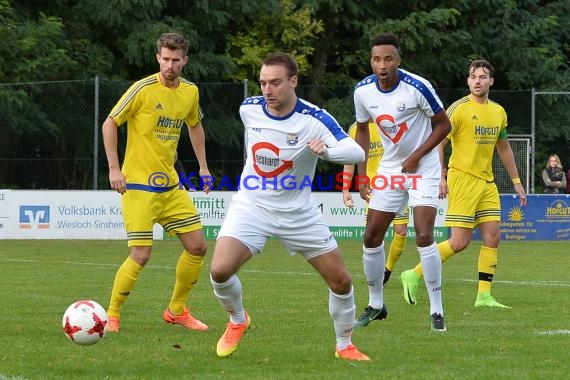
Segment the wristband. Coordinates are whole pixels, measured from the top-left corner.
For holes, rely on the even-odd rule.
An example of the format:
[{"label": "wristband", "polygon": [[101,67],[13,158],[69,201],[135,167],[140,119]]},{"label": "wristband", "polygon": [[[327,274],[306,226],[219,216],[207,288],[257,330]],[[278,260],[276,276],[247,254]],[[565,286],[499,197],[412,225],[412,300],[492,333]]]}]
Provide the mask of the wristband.
[{"label": "wristband", "polygon": [[514,185],[521,184],[521,181],[519,177],[515,177],[517,178],[512,178],[512,181]]}]

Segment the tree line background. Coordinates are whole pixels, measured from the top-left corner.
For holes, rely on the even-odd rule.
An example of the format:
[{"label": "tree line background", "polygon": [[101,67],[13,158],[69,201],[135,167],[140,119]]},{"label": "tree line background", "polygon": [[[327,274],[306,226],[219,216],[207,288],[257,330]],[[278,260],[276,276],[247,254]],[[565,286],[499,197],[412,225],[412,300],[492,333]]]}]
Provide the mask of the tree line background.
[{"label": "tree line background", "polygon": [[[409,0],[269,0],[263,1],[209,0],[112,0],[105,2],[97,0],[0,0],[0,130],[3,137],[0,141],[0,185],[22,187],[13,179],[14,169],[7,170],[7,163],[30,152],[19,142],[39,134],[55,138],[84,114],[68,110],[79,92],[90,92],[96,76],[113,89],[100,107],[102,121],[122,91],[133,81],[157,71],[155,40],[165,31],[179,31],[190,40],[189,62],[182,76],[210,89],[200,99],[206,115],[219,115],[220,110],[236,110],[233,119],[206,118],[207,140],[219,149],[230,149],[228,157],[239,158],[241,129],[235,99],[226,104],[214,93],[230,86],[239,94],[243,79],[249,80],[249,94],[258,94],[257,79],[260,60],[267,54],[278,50],[289,52],[297,58],[301,70],[302,96],[320,105],[324,105],[347,126],[353,114],[344,101],[351,98],[350,91],[356,82],[370,73],[370,38],[380,32],[393,32],[401,38],[402,67],[427,78],[439,89],[466,91],[466,71],[469,61],[479,58],[489,59],[497,71],[491,95],[504,91],[570,92],[570,1],[500,0]],[[536,176],[550,153],[558,153],[567,169],[570,162],[570,95],[564,100],[544,100],[542,113],[558,115],[538,123],[536,133]],[[81,160],[92,153],[92,148],[63,143],[37,149],[57,150],[59,155]],[[54,121],[37,102],[42,95],[60,109],[62,120]],[[56,95],[39,91],[37,83],[43,89],[65,80],[67,92]],[[63,188],[75,188],[82,180],[71,183],[57,185]],[[522,116],[509,112],[511,122]],[[86,89],[76,86],[86,80]],[[91,128],[83,133],[92,137]],[[209,99],[216,104],[204,104]],[[41,163],[41,153],[35,159]]]}]

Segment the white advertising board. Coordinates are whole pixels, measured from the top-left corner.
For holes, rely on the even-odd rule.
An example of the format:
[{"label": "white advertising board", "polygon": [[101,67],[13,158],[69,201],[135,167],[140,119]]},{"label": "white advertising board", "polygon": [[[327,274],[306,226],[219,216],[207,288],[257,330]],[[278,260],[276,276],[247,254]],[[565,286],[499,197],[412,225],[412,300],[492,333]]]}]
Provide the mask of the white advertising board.
[{"label": "white advertising board", "polygon": [[[0,190],[0,239],[126,239],[119,194],[111,190],[89,191],[43,191],[21,190]],[[361,239],[364,227],[365,205],[357,193],[353,193],[355,208],[348,208],[343,205],[340,192],[336,193],[314,192],[314,197],[336,237],[340,239]],[[206,194],[199,192],[189,192],[201,216],[206,239],[214,239],[225,217],[234,192],[213,192]],[[438,208],[436,220],[436,239],[444,237],[443,221],[447,205],[445,199]],[[154,225],[153,235],[155,239],[163,239],[162,226]],[[409,226],[413,226],[412,219]]]},{"label": "white advertising board", "polygon": [[[50,191],[0,190],[0,239],[126,239],[119,194],[113,191]],[[161,226],[155,226],[153,233],[154,239],[162,239],[162,230]]]}]

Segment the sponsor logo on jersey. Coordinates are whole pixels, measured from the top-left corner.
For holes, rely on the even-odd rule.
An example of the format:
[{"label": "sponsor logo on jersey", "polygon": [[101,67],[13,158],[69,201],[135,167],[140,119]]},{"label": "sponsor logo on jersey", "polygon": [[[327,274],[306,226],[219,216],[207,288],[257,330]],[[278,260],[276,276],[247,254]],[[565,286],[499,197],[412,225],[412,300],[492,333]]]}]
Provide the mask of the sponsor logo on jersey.
[{"label": "sponsor logo on jersey", "polygon": [[380,115],[376,118],[376,123],[379,127],[380,131],[389,139],[394,143],[397,143],[403,136],[406,131],[408,131],[408,127],[406,123],[396,124],[393,116],[384,114]]},{"label": "sponsor logo on jersey", "polygon": [[278,147],[268,142],[258,142],[252,146],[253,160],[253,166],[256,173],[261,176],[270,178],[277,176],[287,170],[293,168],[293,160],[282,160],[279,156],[280,151]]},{"label": "sponsor logo on jersey", "polygon": [[489,135],[494,136],[498,134],[500,129],[499,125],[494,127],[474,126],[475,130],[474,131],[475,135],[483,136],[485,135]]},{"label": "sponsor logo on jersey", "polygon": [[185,120],[181,118],[177,119],[167,118],[169,117],[160,116],[157,121],[157,127],[162,128],[174,128],[178,129],[182,128],[185,124]]}]

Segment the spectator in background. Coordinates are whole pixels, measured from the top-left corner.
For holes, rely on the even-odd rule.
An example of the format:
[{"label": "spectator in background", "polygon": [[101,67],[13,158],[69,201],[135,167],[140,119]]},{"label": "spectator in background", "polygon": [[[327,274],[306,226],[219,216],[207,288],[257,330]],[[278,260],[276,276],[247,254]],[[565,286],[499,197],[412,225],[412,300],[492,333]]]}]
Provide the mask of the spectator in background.
[{"label": "spectator in background", "polygon": [[542,173],[542,178],[545,185],[543,192],[544,193],[554,194],[563,193],[567,186],[567,180],[565,175],[559,158],[556,154],[552,154],[549,158],[545,168]]}]

